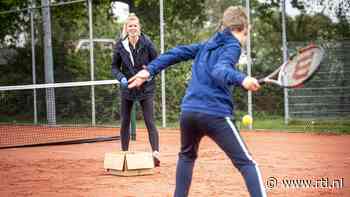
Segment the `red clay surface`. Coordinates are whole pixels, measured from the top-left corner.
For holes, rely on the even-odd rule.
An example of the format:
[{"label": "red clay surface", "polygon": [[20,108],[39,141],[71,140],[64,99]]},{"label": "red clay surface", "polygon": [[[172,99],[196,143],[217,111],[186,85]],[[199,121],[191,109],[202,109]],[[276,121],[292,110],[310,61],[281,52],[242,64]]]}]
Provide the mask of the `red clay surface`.
[{"label": "red clay surface", "polygon": [[[161,152],[161,166],[154,175],[131,177],[120,177],[107,174],[103,168],[104,153],[109,152],[119,151],[120,141],[116,141],[73,145],[4,149],[0,149],[0,197],[7,197],[37,196],[44,197],[142,197],[171,197],[175,186],[175,174],[177,155],[179,148],[179,132],[175,130],[160,130]],[[265,184],[270,180],[278,180],[277,186],[268,190],[268,196],[285,197],[313,197],[320,196],[329,197],[350,196],[350,153],[349,149],[350,135],[327,135],[275,132],[260,132],[242,132],[243,137],[253,156],[260,166]],[[244,197],[249,196],[244,185],[243,179],[224,154],[209,138],[204,138],[201,143],[199,157],[195,166],[192,184],[189,197]],[[137,141],[132,142],[131,148],[136,151],[151,151],[146,131],[140,129],[137,133]],[[285,181],[297,180],[308,181],[315,186],[308,187],[289,188],[280,182]],[[337,188],[331,188],[334,181]]]}]

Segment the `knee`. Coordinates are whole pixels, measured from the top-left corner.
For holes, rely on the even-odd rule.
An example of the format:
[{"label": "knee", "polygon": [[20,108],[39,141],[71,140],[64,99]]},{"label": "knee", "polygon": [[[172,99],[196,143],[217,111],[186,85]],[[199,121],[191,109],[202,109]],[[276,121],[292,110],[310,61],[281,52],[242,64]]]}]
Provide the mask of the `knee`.
[{"label": "knee", "polygon": [[155,129],[156,128],[153,117],[145,116],[144,117],[144,122],[145,120],[146,127],[151,127],[149,128]]},{"label": "knee", "polygon": [[194,162],[197,158],[198,157],[196,153],[190,152],[180,152],[178,155],[180,160],[184,161],[185,162]]},{"label": "knee", "polygon": [[242,160],[234,162],[234,165],[238,170],[242,172],[243,171],[248,168],[252,168],[251,167],[255,168],[257,165],[257,164],[254,160],[250,159],[246,159],[248,160]]}]

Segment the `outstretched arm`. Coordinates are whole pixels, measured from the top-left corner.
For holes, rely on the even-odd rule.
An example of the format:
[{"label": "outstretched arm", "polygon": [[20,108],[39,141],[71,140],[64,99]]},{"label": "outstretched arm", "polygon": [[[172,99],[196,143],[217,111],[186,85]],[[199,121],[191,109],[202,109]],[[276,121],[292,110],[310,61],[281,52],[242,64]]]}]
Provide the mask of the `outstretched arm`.
[{"label": "outstretched arm", "polygon": [[176,47],[172,49],[167,52],[160,55],[159,57],[148,64],[147,68],[144,69],[138,72],[136,75],[129,79],[129,84],[128,88],[132,88],[141,86],[148,78],[152,77],[157,74],[162,70],[165,69],[171,65],[175,64],[179,62],[184,61],[191,59],[194,59],[196,55],[200,49],[202,45],[203,44],[194,44],[190,45],[185,45]]},{"label": "outstretched arm", "polygon": [[226,85],[240,85],[246,76],[246,75],[239,71],[235,66],[239,59],[240,55],[241,47],[237,44],[233,44],[226,46],[223,48],[216,64],[210,65],[209,66],[210,70],[210,74],[215,81],[219,84]]},{"label": "outstretched arm", "polygon": [[174,48],[160,55],[159,57],[148,64],[147,69],[150,73],[153,76],[157,74],[162,70],[165,69],[171,65],[173,65],[182,61],[191,60],[189,59],[194,59],[196,55],[200,49],[202,45],[203,44],[194,44],[190,45],[181,45]]},{"label": "outstretched arm", "polygon": [[223,49],[223,51],[215,65],[211,66],[210,73],[211,75],[218,84],[237,85],[239,85],[243,87],[247,90],[253,91],[257,91],[260,87],[260,86],[256,79],[245,75],[236,68],[236,63],[238,62],[240,54],[240,47],[237,45],[231,45]]}]

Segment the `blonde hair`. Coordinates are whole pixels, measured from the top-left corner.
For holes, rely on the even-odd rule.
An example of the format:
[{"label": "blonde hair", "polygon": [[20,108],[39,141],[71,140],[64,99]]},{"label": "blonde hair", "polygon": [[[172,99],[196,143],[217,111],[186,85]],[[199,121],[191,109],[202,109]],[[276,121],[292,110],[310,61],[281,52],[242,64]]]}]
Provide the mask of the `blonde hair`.
[{"label": "blonde hair", "polygon": [[126,28],[127,30],[127,24],[131,21],[137,21],[137,22],[141,28],[141,26],[140,21],[138,17],[137,17],[135,13],[130,13],[126,19],[123,25],[122,34],[122,38],[125,38],[127,35]]},{"label": "blonde hair", "polygon": [[221,22],[221,28],[219,29],[223,30],[227,28],[231,28],[229,29],[232,30],[242,31],[243,29],[248,27],[248,18],[246,14],[246,12],[244,8],[240,6],[230,6],[224,11],[223,16]]}]

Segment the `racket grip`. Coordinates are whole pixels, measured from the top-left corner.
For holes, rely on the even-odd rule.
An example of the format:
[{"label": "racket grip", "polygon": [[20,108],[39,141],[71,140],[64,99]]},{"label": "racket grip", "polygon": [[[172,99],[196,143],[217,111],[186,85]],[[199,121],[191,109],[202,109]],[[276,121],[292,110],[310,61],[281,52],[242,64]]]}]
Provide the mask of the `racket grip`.
[{"label": "racket grip", "polygon": [[265,83],[264,77],[263,79],[258,79],[258,83],[261,85]]}]

